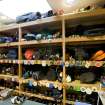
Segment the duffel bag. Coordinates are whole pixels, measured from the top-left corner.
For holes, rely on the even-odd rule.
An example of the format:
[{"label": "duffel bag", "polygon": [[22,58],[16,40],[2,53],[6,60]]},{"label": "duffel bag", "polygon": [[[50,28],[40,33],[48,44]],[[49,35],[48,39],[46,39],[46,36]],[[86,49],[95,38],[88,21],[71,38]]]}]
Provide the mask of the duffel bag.
[{"label": "duffel bag", "polygon": [[37,39],[35,38],[37,37],[33,34],[28,33],[23,37],[28,41]]},{"label": "duffel bag", "polygon": [[39,12],[33,13],[35,12],[30,12],[28,13],[27,13],[23,15],[16,17],[16,22],[19,23],[31,21],[33,21],[41,18],[41,13]]},{"label": "duffel bag", "polygon": [[10,59],[16,59],[17,57],[17,51],[14,49],[10,50],[9,50],[7,54],[7,58]]}]

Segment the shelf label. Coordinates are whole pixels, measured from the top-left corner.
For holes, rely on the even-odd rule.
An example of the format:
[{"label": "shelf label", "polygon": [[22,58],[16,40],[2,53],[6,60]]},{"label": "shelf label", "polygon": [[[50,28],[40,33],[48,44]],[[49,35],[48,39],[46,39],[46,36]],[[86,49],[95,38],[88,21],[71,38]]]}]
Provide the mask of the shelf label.
[{"label": "shelf label", "polygon": [[92,91],[94,92],[98,92],[97,87],[92,87]]},{"label": "shelf label", "polygon": [[69,67],[69,62],[67,60],[65,63],[65,67]]},{"label": "shelf label", "polygon": [[54,86],[54,88],[58,88],[58,85],[55,81]]},{"label": "shelf label", "polygon": [[14,65],[15,64],[15,60],[13,60]]},{"label": "shelf label", "polygon": [[50,65],[54,65],[54,61],[50,61]]},{"label": "shelf label", "polygon": [[25,59],[24,61],[24,65],[27,65],[27,61]]},{"label": "shelf label", "polygon": [[27,65],[30,65],[31,64],[31,60],[27,60]]},{"label": "shelf label", "polygon": [[58,87],[58,90],[62,90],[62,86],[60,84]]},{"label": "shelf label", "polygon": [[8,60],[4,60],[6,64],[7,62],[8,64]]},{"label": "shelf label", "polygon": [[98,62],[97,60],[95,63],[96,68],[97,67],[100,67],[104,64],[100,61]]},{"label": "shelf label", "polygon": [[13,82],[16,81],[16,78],[13,77],[12,80]]},{"label": "shelf label", "polygon": [[45,67],[46,65],[46,61],[44,59],[42,62],[42,66]]},{"label": "shelf label", "polygon": [[81,64],[81,66],[85,66],[86,65],[86,61],[82,61]]},{"label": "shelf label", "polygon": [[86,91],[87,94],[91,95],[92,94],[92,90],[89,88],[87,88]]},{"label": "shelf label", "polygon": [[41,61],[39,60],[37,60],[37,64],[41,64]]},{"label": "shelf label", "polygon": [[1,63],[3,63],[3,60],[1,60]]},{"label": "shelf label", "polygon": [[85,91],[86,93],[86,88],[84,87],[80,87],[80,91],[84,93]]},{"label": "shelf label", "polygon": [[33,65],[34,65],[34,59],[33,61],[32,59],[30,63]]},{"label": "shelf label", "polygon": [[10,59],[8,62],[8,63],[12,63]]},{"label": "shelf label", "polygon": [[85,67],[88,68],[92,65],[91,64],[89,61],[86,61]]},{"label": "shelf label", "polygon": [[33,86],[37,86],[38,85],[37,82],[33,82]]},{"label": "shelf label", "polygon": [[37,60],[34,60],[34,64],[37,64]]}]

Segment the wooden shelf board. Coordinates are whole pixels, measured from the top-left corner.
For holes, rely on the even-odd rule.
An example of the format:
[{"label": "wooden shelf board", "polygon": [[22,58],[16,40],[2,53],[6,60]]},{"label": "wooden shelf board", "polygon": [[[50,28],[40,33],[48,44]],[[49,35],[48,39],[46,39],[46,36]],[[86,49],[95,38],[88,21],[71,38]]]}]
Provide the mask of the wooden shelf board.
[{"label": "wooden shelf board", "polygon": [[24,23],[22,23],[21,22],[20,27],[26,27],[29,26],[27,27],[31,26],[43,24],[47,24],[50,23],[51,24],[53,22],[57,22],[62,20],[62,16],[51,16],[53,17],[49,17],[40,19],[37,20]]},{"label": "wooden shelf board", "polygon": [[62,43],[62,38],[57,38],[59,39],[46,40],[42,40],[38,41],[34,40],[36,41],[22,41],[21,40],[20,45],[25,45],[23,46],[28,45],[33,45],[38,44],[36,45],[45,44],[50,44],[57,43],[55,44],[60,43]]},{"label": "wooden shelf board", "polygon": [[81,12],[75,13],[70,13],[62,15],[64,16],[66,20],[71,19],[76,19],[82,17],[87,18],[85,17],[91,16],[89,17],[96,16],[94,17],[98,16],[105,15],[105,9],[103,9],[99,8],[101,9],[96,9],[88,11]]},{"label": "wooden shelf board", "polygon": [[0,85],[0,89],[2,90],[6,88],[5,87],[1,87]]},{"label": "wooden shelf board", "polygon": [[[1,91],[2,90],[7,89],[11,89],[9,88],[0,86]],[[19,90],[12,90],[15,92],[19,92]]]},{"label": "wooden shelf board", "polygon": [[0,47],[7,47],[18,46],[19,44],[19,42],[12,42],[8,43],[4,43],[0,44]]},{"label": "wooden shelf board", "polygon": [[2,27],[0,27],[0,32],[8,31],[12,31],[13,30],[18,29],[19,25],[17,24],[9,24],[11,25],[6,25]]},{"label": "wooden shelf board", "polygon": [[[47,66],[52,65],[62,65],[63,62],[60,60],[55,61],[51,60],[13,60],[5,59],[1,59],[0,61],[1,65],[2,63],[6,63],[9,64],[7,63],[14,64],[23,64],[27,65],[31,64],[29,65],[39,64],[43,66],[42,64],[45,63],[43,64],[47,64],[45,66],[49,65]],[[76,65],[83,67],[85,67],[86,64],[89,63],[89,66],[96,66],[96,64],[100,63],[100,68],[105,62],[105,61],[90,61],[88,60],[84,61],[80,61],[76,60],[76,61],[71,62],[73,61],[65,61],[74,66]],[[77,63],[80,62],[80,65]],[[84,65],[82,66],[82,62]],[[102,65],[101,66],[101,64],[102,64]]]},{"label": "wooden shelf board", "polygon": [[[47,23],[48,25],[48,23],[61,21],[63,18],[63,16],[65,20],[69,20],[70,21],[70,25],[72,25],[76,23],[78,23],[78,24],[82,22],[83,22],[87,23],[86,22],[88,23],[89,21],[93,22],[93,20],[97,22],[98,19],[98,23],[100,20],[101,22],[104,16],[105,18],[105,9],[97,9],[95,10],[85,12],[75,13],[76,14],[72,13],[66,14],[58,16],[54,16],[41,19],[39,19],[35,21],[24,23],[20,24],[21,27],[24,27],[29,26],[42,24]],[[67,23],[69,23],[68,21]]]},{"label": "wooden shelf board", "polygon": [[84,60],[86,61],[82,60],[84,61],[74,60],[75,61],[70,60],[72,61],[65,61],[68,62],[70,65],[75,66],[86,67],[88,62],[88,67],[95,67],[93,66],[98,67],[95,65],[99,64],[101,64],[97,66],[100,67],[102,67],[105,63],[105,61],[96,61]]},{"label": "wooden shelf board", "polygon": [[44,61],[44,64],[49,65],[61,65],[62,63],[62,61],[60,60],[55,61],[51,60],[20,60],[20,63],[23,64],[33,64],[31,65],[36,64],[41,64],[42,65]]},{"label": "wooden shelf board", "polygon": [[54,98],[41,95],[42,94],[34,94],[26,92],[20,91],[21,92],[17,91],[18,92],[21,94],[23,94],[30,97],[37,97],[37,98],[49,100],[54,101]]},{"label": "wooden shelf board", "polygon": [[101,90],[105,92],[105,87],[101,87],[103,88]]},{"label": "wooden shelf board", "polygon": [[82,83],[78,80],[76,80],[70,83],[66,83],[66,86],[75,86],[73,87],[77,86],[89,88],[96,87],[98,89],[100,89],[100,82],[97,82],[93,84],[88,84]]},{"label": "wooden shelf board", "polygon": [[13,78],[18,79],[18,76],[7,75],[1,74],[0,73],[0,78]]},{"label": "wooden shelf board", "polygon": [[22,78],[21,80],[20,78],[21,83],[24,83],[30,81],[41,83],[39,84],[42,85],[46,86],[47,83],[57,84],[57,86],[62,86],[62,83],[58,82],[59,81],[54,81],[42,80],[37,81],[31,78],[27,79]]},{"label": "wooden shelf board", "polygon": [[[102,19],[105,19],[105,9],[96,9],[94,10],[93,10],[85,12],[75,13],[76,14],[72,13],[66,14],[64,15],[65,19],[66,21],[67,19],[67,25],[69,23],[70,26],[74,25],[83,24],[89,24],[87,25],[92,24],[93,24],[93,20],[96,25],[98,21],[99,24],[99,21],[102,21]],[[103,22],[105,23],[104,20]]]},{"label": "wooden shelf board", "polygon": [[45,65],[61,65],[62,63],[62,61],[60,60],[55,61],[51,60],[13,60],[5,59],[1,59],[0,62],[1,64],[4,63],[17,64],[27,64],[25,65],[30,64],[31,65],[38,64],[42,65],[43,63],[43,62],[47,64]]},{"label": "wooden shelf board", "polygon": [[15,64],[19,64],[19,60],[15,60],[7,59],[0,59],[0,63],[2,64],[3,63],[9,63],[12,64],[10,63]]},{"label": "wooden shelf board", "polygon": [[73,101],[66,100],[66,104],[74,105],[76,103]]},{"label": "wooden shelf board", "polygon": [[[76,44],[74,45],[79,44],[85,44],[85,43],[88,44],[92,44],[101,43],[105,43],[105,35],[101,36],[100,34],[100,36],[86,37],[76,37],[74,38],[70,37],[66,38],[66,43],[70,43],[68,44],[72,45]],[[88,43],[86,43],[86,42],[87,42]]]},{"label": "wooden shelf board", "polygon": [[6,75],[0,74],[0,79],[5,79],[3,80],[12,79],[14,82],[14,80],[18,82],[19,82],[19,80],[18,76]]},{"label": "wooden shelf board", "polygon": [[[14,92],[18,93],[23,94],[30,97],[37,97],[37,98],[49,100],[54,101],[54,98],[52,97],[48,97],[41,94],[35,94],[27,92],[20,91],[18,90],[14,90]],[[0,89],[7,89],[4,87],[0,87]]]},{"label": "wooden shelf board", "polygon": [[[105,43],[105,35],[99,35],[101,36],[96,36],[90,37],[86,36],[88,37],[76,37],[74,38],[70,37],[66,38],[66,43],[69,43],[71,45],[76,44],[74,45],[79,44],[86,44],[84,43],[88,44],[86,43],[91,44],[95,43],[93,44],[100,43]],[[24,41],[18,42],[4,43],[0,44],[0,47],[8,47],[21,45],[25,46],[26,45],[39,45],[43,44],[41,45],[46,44],[56,44],[56,45],[60,43],[62,43],[63,39],[62,38],[58,38],[58,39],[47,40],[33,41]]]}]

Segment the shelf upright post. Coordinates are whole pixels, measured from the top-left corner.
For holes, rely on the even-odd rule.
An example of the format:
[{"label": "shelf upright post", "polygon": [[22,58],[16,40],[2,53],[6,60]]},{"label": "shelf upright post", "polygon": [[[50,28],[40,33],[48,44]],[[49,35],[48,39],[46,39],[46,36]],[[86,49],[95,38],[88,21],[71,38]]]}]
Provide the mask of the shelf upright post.
[{"label": "shelf upright post", "polygon": [[19,65],[18,63],[19,69],[19,74],[18,72],[19,76],[19,95],[21,91],[21,82],[22,70],[22,64],[20,62],[22,59],[22,48],[20,44],[22,36],[22,30],[19,24],[19,42],[18,51],[18,55]]},{"label": "shelf upright post", "polygon": [[[65,61],[65,57],[66,49],[65,36],[65,20],[63,15],[62,18],[62,49],[63,55],[62,53],[63,57],[63,85],[64,85],[66,81],[65,82],[66,78],[66,74]],[[66,105],[66,90],[64,86],[63,87],[63,105]]]}]

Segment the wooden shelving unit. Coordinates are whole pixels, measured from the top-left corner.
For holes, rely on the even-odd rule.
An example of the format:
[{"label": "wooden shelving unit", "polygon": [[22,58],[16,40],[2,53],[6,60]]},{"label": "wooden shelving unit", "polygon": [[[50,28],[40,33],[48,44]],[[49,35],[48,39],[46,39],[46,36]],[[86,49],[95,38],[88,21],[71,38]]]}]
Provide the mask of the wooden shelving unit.
[{"label": "wooden shelving unit", "polygon": [[[66,99],[66,87],[69,86],[77,86],[75,85],[86,87],[93,87],[93,86],[97,87],[97,91],[101,83],[91,84],[81,84],[80,81],[75,81],[70,83],[66,83],[66,65],[65,67],[66,57],[65,55],[66,51],[66,45],[75,45],[80,44],[78,45],[87,44],[100,44],[105,43],[105,35],[101,36],[89,37],[68,37],[67,39],[66,34],[66,24],[70,24],[70,26],[73,26],[80,23],[85,25],[99,23],[105,23],[105,9],[99,9],[97,10],[80,13],[74,14],[65,14],[60,16],[56,16],[47,18],[41,19],[35,21],[19,24],[11,25],[4,27],[3,26],[0,30],[0,33],[13,33],[18,32],[19,36],[19,41],[17,42],[10,43],[6,43],[0,44],[0,48],[10,47],[18,47],[18,59],[16,60],[12,60],[4,59],[6,60],[1,59],[0,62],[1,64],[4,63],[18,64],[18,76],[2,75],[0,75],[1,78],[10,78],[14,77],[18,79],[19,81],[19,90],[17,91],[19,94],[23,94],[29,96],[33,96],[38,98],[50,100],[54,100],[53,98],[35,94],[24,92],[21,89],[21,83],[22,81],[26,82],[32,79],[28,79],[24,80],[22,77],[22,64],[42,64],[43,60],[23,60],[22,57],[22,48],[25,46],[36,46],[36,45],[40,46],[49,45],[49,44],[53,45],[53,44],[57,46],[58,45],[62,46],[62,52],[63,58],[62,56],[62,61],[56,61],[52,63],[54,64],[50,63],[53,62],[48,60],[44,61],[48,65],[62,65],[63,63],[63,82],[61,83],[49,81],[47,81],[45,82],[52,83],[58,83],[58,85],[63,85],[63,105],[66,105],[66,103],[70,104],[74,104],[75,103],[67,100]],[[44,26],[49,27],[51,24],[51,26],[55,26],[59,24],[59,23],[61,24],[62,32],[61,38],[49,40],[33,41],[22,41],[22,33],[25,27],[26,28],[33,28],[33,27],[37,29],[38,25],[39,26],[43,28]],[[68,61],[69,63],[72,61]],[[88,61],[91,62],[93,61]],[[42,82],[44,82],[43,80]],[[2,88],[1,86],[0,88]],[[57,63],[58,62],[60,63]]]}]

